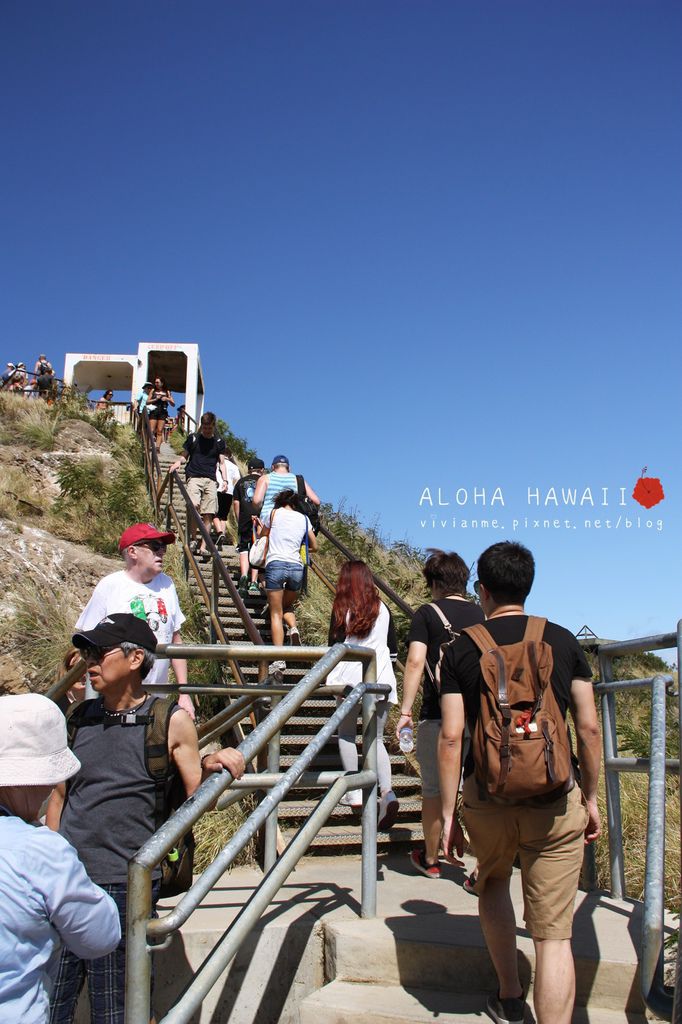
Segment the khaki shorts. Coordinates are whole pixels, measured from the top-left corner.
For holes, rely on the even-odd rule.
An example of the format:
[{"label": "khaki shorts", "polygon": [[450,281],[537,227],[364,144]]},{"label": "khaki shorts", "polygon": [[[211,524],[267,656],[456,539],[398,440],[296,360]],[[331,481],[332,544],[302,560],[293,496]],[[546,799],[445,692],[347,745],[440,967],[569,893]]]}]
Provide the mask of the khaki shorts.
[{"label": "khaki shorts", "polygon": [[584,832],[589,817],[580,788],[576,785],[570,793],[549,804],[541,806],[511,805],[481,799],[475,778],[472,774],[465,780],[463,792],[463,815],[473,851],[477,858],[479,871],[475,891],[480,894],[484,890],[487,878],[506,879],[510,877],[516,855],[520,859],[526,928],[535,940],[571,938],[574,907],[584,850]]},{"label": "khaki shorts", "polygon": [[192,503],[202,515],[216,515],[218,510],[217,493],[217,485],[215,479],[206,478],[190,477],[187,481],[186,485],[188,494]]}]

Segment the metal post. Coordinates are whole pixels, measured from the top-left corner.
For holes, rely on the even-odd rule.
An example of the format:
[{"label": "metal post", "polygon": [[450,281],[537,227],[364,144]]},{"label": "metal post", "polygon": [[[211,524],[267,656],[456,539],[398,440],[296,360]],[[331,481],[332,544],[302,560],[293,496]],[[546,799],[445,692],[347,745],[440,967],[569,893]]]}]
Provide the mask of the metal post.
[{"label": "metal post", "polygon": [[[365,693],[362,700],[362,751],[363,755],[362,770],[374,772],[375,782],[371,787],[363,789],[362,834],[362,880],[361,915],[364,919],[376,917],[377,903],[377,797],[378,765],[376,699],[375,694]],[[363,683],[376,683],[376,653],[372,660],[363,666]]]},{"label": "metal post", "polygon": [[670,1019],[672,1000],[670,994],[665,991],[663,981],[664,878],[665,870],[665,777],[666,729],[666,689],[664,677],[660,676],[653,681],[651,699],[651,740],[646,849],[646,860],[642,930],[642,951],[640,973],[641,993],[648,1007],[665,1019]]},{"label": "metal post", "polygon": [[[672,1018],[673,1024],[682,1024],[682,931],[678,935],[678,942],[674,998]],[[677,665],[678,679],[677,683],[678,697],[678,736],[682,737],[682,678],[679,673],[682,668],[682,619],[677,623]],[[680,787],[681,815],[682,813],[682,781]],[[680,870],[682,878],[682,861],[681,859]],[[680,912],[680,920],[682,920],[682,906]],[[682,859],[682,842],[681,844],[681,857]]]},{"label": "metal post", "polygon": [[147,923],[152,914],[151,887],[151,870],[133,862],[129,863],[128,878],[126,955],[125,988],[125,1005],[124,1018],[125,1024],[149,1024],[151,1016],[150,994],[151,982],[151,956],[147,944]]},{"label": "metal post", "polygon": [[218,567],[218,562],[214,559],[212,563],[211,598],[210,634],[210,643],[217,643],[217,637],[214,621],[218,619],[220,577]]},{"label": "metal post", "polygon": [[[602,695],[602,726],[605,767],[604,768],[607,814],[611,886],[611,893],[614,898],[623,899],[625,891],[624,858],[622,836],[622,821],[620,795],[620,782],[618,773],[608,766],[609,760],[617,756],[617,742],[615,694],[610,692]],[[600,661],[601,677],[604,682],[611,682],[613,678],[611,660],[600,653]]]},{"label": "metal post", "polygon": [[[264,873],[269,872],[276,862],[277,854],[278,805],[275,805],[265,822],[264,837]],[[279,730],[271,737],[268,746],[267,767],[268,773],[278,773],[280,758],[280,740],[281,734]],[[273,710],[278,706],[281,697],[272,695],[272,706]]]}]

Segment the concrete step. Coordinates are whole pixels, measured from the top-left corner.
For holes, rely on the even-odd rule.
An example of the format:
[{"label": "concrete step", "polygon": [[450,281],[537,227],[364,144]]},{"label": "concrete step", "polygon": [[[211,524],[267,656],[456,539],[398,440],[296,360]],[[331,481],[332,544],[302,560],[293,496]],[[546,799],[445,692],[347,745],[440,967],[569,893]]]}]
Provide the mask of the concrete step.
[{"label": "concrete step", "polygon": [[[473,899],[463,907],[469,914],[442,913],[441,899],[461,901],[467,896],[459,887],[450,895],[450,885],[441,880],[431,882],[434,903],[424,904],[424,899],[404,904],[413,914],[395,919],[330,922],[327,943],[330,980],[464,994],[474,991],[495,991],[496,980],[477,917],[477,901]],[[640,998],[637,957],[632,938],[639,935],[640,907],[631,901],[616,901],[601,893],[577,893],[573,948],[576,966],[576,1005],[602,1008],[612,1012],[641,1014],[645,1011]],[[515,870],[511,890],[519,925],[517,936],[521,981],[528,990],[535,968],[534,944],[522,926],[523,904],[519,874]],[[620,924],[628,918],[632,934]]]},{"label": "concrete step", "polygon": [[[335,981],[303,1000],[300,1009],[300,1024],[346,1024],[357,1019],[365,1024],[390,1024],[395,1021],[410,1024],[425,1024],[437,1018],[440,1024],[482,1024],[490,1019],[485,1010],[487,994],[481,993],[468,994],[436,992],[430,989],[358,984]],[[575,1007],[571,1024],[624,1024],[623,1011],[598,1008]],[[627,1024],[646,1024],[646,1018],[641,1014],[627,1015]],[[536,1020],[528,1007],[525,1020],[529,1022]]]}]

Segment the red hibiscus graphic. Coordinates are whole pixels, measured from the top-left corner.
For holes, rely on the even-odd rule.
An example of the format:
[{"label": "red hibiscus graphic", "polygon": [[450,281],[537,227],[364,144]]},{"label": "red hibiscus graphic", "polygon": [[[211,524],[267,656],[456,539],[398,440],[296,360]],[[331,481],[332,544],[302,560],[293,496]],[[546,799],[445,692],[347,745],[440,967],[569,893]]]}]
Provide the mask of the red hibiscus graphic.
[{"label": "red hibiscus graphic", "polygon": [[647,467],[644,467],[632,493],[632,498],[645,508],[649,509],[661,502],[665,497],[660,478],[644,476],[647,472]]}]

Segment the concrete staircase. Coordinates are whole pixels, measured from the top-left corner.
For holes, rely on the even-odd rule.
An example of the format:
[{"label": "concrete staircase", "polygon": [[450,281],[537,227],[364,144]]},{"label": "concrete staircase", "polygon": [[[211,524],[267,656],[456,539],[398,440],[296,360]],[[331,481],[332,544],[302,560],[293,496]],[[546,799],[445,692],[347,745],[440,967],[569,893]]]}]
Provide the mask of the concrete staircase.
[{"label": "concrete staircase", "polygon": [[[379,854],[377,919],[359,920],[361,858],[354,856],[309,857],[300,862],[235,959],[206,998],[193,1024],[366,1024],[433,1024],[434,1018],[446,1024],[486,1024],[485,999],[497,986],[478,921],[478,902],[462,890],[463,870],[445,865],[442,880],[434,881],[413,873],[406,855],[392,850]],[[573,945],[577,976],[577,993],[573,1024],[646,1024],[639,992],[638,949],[641,926],[641,904],[633,900],[617,901],[600,892],[576,896]],[[169,951],[157,959],[157,1012],[171,1005],[206,957],[207,951],[240,912],[261,877],[256,869],[242,866],[223,878],[184,927]],[[513,874],[512,895],[517,917],[517,935],[521,979],[529,989],[527,1024],[535,1020],[532,1010],[534,947],[523,926],[521,889],[517,871]],[[475,862],[467,857],[467,872]]]},{"label": "concrete staircase", "polygon": [[[420,817],[420,781],[402,754],[390,753],[393,777],[393,787],[400,803],[399,818],[390,833],[379,833],[379,847],[414,845],[423,840]],[[296,717],[291,719],[282,733],[280,767],[286,771],[335,709],[335,698],[321,695],[308,701]],[[339,805],[310,847],[317,853],[352,851],[357,852],[361,845],[361,828],[351,808]],[[279,821],[285,840],[306,820],[320,795],[320,790],[296,789],[289,800],[280,804]],[[249,643],[243,624],[225,584],[220,580],[218,605],[220,621],[230,642]],[[267,603],[264,596],[249,596],[244,600],[251,618],[266,644],[271,641]],[[328,743],[314,762],[314,768],[335,770],[341,768],[337,742]],[[234,546],[224,545],[222,559],[235,585],[239,582],[239,558]],[[257,683],[258,669],[256,662],[241,661],[240,666],[247,682]],[[164,473],[176,456],[169,444],[163,444],[160,455],[160,463]],[[304,669],[292,665],[285,670],[285,682],[293,684],[303,676]],[[212,564],[208,562],[199,564],[201,576],[209,593],[212,580]],[[181,521],[185,522],[185,509],[180,493],[173,493],[173,505]],[[189,585],[198,602],[203,603],[199,585],[190,570]],[[205,620],[207,634],[211,626],[207,610]],[[249,726],[246,720],[242,727],[248,732]]]}]

